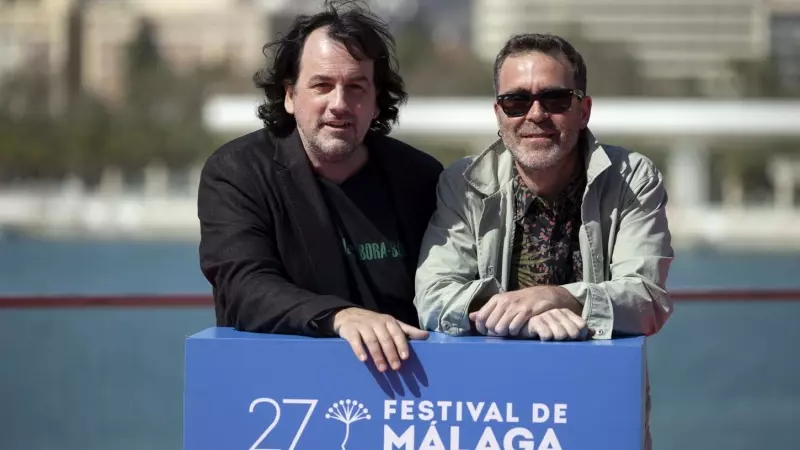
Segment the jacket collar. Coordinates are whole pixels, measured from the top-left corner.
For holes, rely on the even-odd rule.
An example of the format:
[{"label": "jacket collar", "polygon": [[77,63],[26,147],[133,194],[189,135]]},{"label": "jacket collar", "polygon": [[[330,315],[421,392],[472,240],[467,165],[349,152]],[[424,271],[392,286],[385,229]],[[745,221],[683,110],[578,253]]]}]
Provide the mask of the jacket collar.
[{"label": "jacket collar", "polygon": [[276,163],[287,169],[291,169],[298,164],[303,164],[308,165],[309,161],[296,127],[292,132],[285,136],[275,138],[275,149],[273,158]]},{"label": "jacket collar", "polygon": [[[476,157],[465,170],[463,175],[468,183],[474,188],[486,196],[493,195],[513,179],[513,156],[501,139],[497,139],[489,147]],[[612,165],[607,153],[588,128],[583,130],[583,141],[587,146],[586,157],[587,187],[602,173]]]}]

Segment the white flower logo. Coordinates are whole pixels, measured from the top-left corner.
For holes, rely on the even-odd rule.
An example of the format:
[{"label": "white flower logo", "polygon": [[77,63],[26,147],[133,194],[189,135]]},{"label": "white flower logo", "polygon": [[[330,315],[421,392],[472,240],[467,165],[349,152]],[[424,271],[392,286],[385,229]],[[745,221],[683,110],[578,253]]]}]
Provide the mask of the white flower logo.
[{"label": "white flower logo", "polygon": [[346,450],[346,444],[349,438],[350,430],[350,425],[355,422],[362,420],[370,420],[371,417],[367,408],[362,404],[354,400],[346,399],[348,400],[341,400],[330,407],[325,415],[325,419],[335,419],[345,424],[346,428],[344,439],[341,445],[341,450]]}]

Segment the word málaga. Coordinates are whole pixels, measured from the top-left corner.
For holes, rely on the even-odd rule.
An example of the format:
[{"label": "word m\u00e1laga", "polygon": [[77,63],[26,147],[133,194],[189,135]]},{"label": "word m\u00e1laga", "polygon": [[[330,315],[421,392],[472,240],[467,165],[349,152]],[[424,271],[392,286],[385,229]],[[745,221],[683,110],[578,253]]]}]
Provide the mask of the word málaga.
[{"label": "word m\u00e1laga", "polygon": [[[533,403],[530,408],[516,410],[513,403],[446,401],[384,400],[383,420],[406,421],[429,421],[428,427],[418,427],[412,424],[399,433],[390,424],[384,424],[383,450],[422,450],[563,450],[553,427],[549,426],[541,436],[534,436],[533,432],[525,426],[526,423],[555,425],[567,423],[567,404],[555,404]],[[461,435],[461,425],[465,423],[486,424],[477,442],[466,442]],[[499,430],[499,424],[519,424],[512,427],[504,426]]]}]

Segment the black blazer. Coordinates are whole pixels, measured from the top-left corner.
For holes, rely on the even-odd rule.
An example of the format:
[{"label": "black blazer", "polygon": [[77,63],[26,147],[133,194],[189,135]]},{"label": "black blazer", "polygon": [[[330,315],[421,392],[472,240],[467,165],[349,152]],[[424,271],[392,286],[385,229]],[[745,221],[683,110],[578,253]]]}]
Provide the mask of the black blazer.
[{"label": "black blazer", "polygon": [[[287,137],[279,138],[263,129],[228,142],[213,153],[203,167],[199,187],[198,212],[201,228],[199,251],[201,270],[213,289],[217,325],[246,331],[323,336],[331,334],[331,330],[323,329],[313,320],[339,308],[352,306],[341,245],[308,159],[296,130]],[[436,185],[443,166],[433,157],[395,139],[369,131],[365,140],[371,158],[388,175],[386,180],[394,199],[408,254],[406,266],[412,283],[423,235],[436,205]],[[416,315],[411,325],[418,326]],[[413,308],[413,297],[407,300]]]}]

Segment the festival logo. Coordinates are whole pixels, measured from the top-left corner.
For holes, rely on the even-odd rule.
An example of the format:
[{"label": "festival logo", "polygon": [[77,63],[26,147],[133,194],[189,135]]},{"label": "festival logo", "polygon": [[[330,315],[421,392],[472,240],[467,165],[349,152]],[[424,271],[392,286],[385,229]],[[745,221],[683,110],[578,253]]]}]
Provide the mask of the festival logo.
[{"label": "festival logo", "polygon": [[361,420],[370,420],[371,417],[367,408],[361,403],[354,400],[346,399],[348,400],[340,400],[329,408],[325,416],[326,419],[333,419],[343,423],[345,426],[345,434],[341,446],[341,450],[347,450],[346,445],[350,435],[351,424]]},{"label": "festival logo", "polygon": [[[266,428],[252,445],[249,450],[303,450],[319,447],[320,440],[337,444],[343,450],[373,450],[498,450],[563,450],[557,430],[567,425],[567,403],[521,403],[488,401],[387,399],[383,401],[382,409],[373,420],[373,413],[360,401],[351,398],[333,402],[324,414],[313,414],[320,399],[287,399],[259,398],[251,403],[249,412],[264,414]],[[345,426],[341,441],[328,433],[339,427],[332,427],[325,432],[324,421],[337,421]],[[376,420],[380,423],[359,425],[357,434],[352,433],[355,422]]]}]

